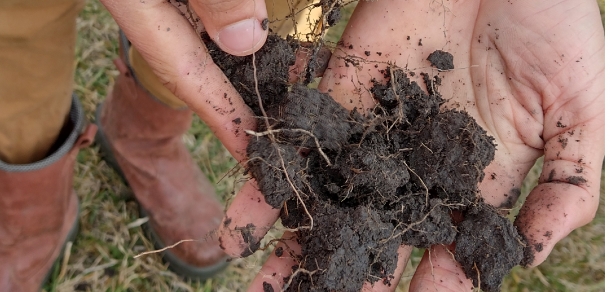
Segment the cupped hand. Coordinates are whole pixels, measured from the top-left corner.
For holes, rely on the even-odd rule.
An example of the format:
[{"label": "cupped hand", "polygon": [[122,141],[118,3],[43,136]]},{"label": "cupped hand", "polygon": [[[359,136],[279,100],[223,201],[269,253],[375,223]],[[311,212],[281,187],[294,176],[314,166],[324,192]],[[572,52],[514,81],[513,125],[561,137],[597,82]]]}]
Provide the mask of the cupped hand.
[{"label": "cupped hand", "polygon": [[[604,33],[596,1],[569,0],[565,1],[417,1],[383,0],[379,1],[361,1],[354,12],[319,87],[349,109],[356,107],[361,110],[372,107],[375,103],[368,93],[373,78],[380,80],[384,78],[375,65],[389,62],[412,71],[439,75],[443,80],[440,92],[447,101],[444,107],[464,109],[495,139],[497,150],[494,161],[485,169],[486,177],[479,186],[485,202],[503,208],[512,208],[518,198],[522,182],[537,158],[544,154],[544,162],[538,186],[530,193],[514,224],[525,237],[534,257],[527,265],[535,266],[544,261],[558,241],[593,219],[599,202],[599,192],[604,144]],[[233,256],[247,255],[277,218],[280,211],[267,205],[253,182],[248,182],[238,194],[227,212],[227,218],[221,227],[221,242],[227,253]],[[450,253],[451,246],[433,246],[424,256],[411,282],[411,291],[470,291],[472,284]],[[294,263],[291,257],[272,254],[253,282],[250,291],[262,291],[264,281],[279,292]],[[453,53],[455,69],[441,73],[425,60],[430,53],[438,49]],[[400,263],[391,287],[367,283],[363,290],[394,290],[411,249],[402,246],[399,251]],[[299,248],[292,233],[286,233],[279,245],[297,252]],[[248,242],[235,230],[249,225],[257,227]],[[369,60],[354,66],[345,61],[346,56]]]}]

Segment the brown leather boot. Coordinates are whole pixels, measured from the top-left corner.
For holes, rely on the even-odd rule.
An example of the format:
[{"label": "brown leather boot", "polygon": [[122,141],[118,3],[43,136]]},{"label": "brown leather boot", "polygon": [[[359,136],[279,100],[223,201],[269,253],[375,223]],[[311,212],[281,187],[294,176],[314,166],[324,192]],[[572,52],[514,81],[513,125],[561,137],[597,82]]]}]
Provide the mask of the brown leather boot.
[{"label": "brown leather boot", "polygon": [[192,159],[182,140],[182,136],[191,126],[192,112],[187,109],[177,110],[169,107],[150,96],[136,81],[124,61],[118,58],[115,62],[120,72],[112,92],[108,96],[102,107],[98,107],[97,120],[99,131],[96,139],[106,160],[114,168],[126,179],[141,207],[148,217],[149,232],[157,248],[168,246],[185,239],[194,239],[195,241],[182,243],[164,252],[163,256],[173,271],[180,275],[191,279],[202,280],[210,277],[228,265],[224,253],[220,248],[214,230],[218,226],[223,215],[222,207],[216,198],[214,189]]},{"label": "brown leather boot", "polygon": [[73,98],[72,106],[67,124],[64,128],[66,133],[60,136],[60,141],[53,153],[40,161],[29,164],[12,165],[0,161],[0,291],[23,292],[40,291],[41,287],[48,279],[54,263],[63,251],[65,243],[74,239],[78,228],[78,199],[72,187],[74,163],[79,150],[91,144],[95,135],[96,125],[85,126],[85,119],[77,99]]}]

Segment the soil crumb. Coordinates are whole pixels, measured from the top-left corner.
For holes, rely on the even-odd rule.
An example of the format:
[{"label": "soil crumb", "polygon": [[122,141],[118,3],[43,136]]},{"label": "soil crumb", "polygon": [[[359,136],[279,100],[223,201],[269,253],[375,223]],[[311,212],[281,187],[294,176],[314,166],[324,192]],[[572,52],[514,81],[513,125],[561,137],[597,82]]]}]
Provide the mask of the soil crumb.
[{"label": "soil crumb", "polygon": [[[494,140],[464,110],[440,110],[444,100],[437,90],[442,78],[423,73],[417,75],[388,67],[381,71],[385,78],[374,81],[370,92],[379,104],[365,114],[343,108],[328,95],[300,84],[288,85],[288,66],[294,63],[295,43],[270,34],[268,41],[256,55],[258,85],[264,116],[253,83],[252,56],[240,57],[227,56],[211,43],[210,51],[215,62],[225,73],[259,118],[258,127],[247,148],[248,155],[247,172],[256,179],[267,203],[280,210],[282,224],[288,228],[297,229],[302,250],[286,291],[359,291],[365,281],[388,286],[396,267],[398,245],[405,244],[425,249],[435,244],[449,244],[458,240],[457,258],[477,287],[479,277],[483,289],[495,291],[505,274],[523,259],[523,247],[519,244],[520,238],[510,221],[500,216],[494,208],[482,202],[477,185],[483,180],[485,167],[493,160],[495,151]],[[453,69],[453,55],[436,50],[428,59],[440,70]],[[459,224],[452,220],[451,212],[465,213],[465,220]],[[245,242],[252,245],[254,237],[242,231]],[[412,78],[423,78],[426,88],[422,89]],[[475,262],[479,273],[472,272]],[[243,255],[252,253],[249,247]]]},{"label": "soil crumb", "polygon": [[450,54],[450,53],[439,50],[437,50],[428,56],[427,60],[431,62],[431,64],[439,69],[439,70],[444,71],[454,69],[453,59],[453,55]]}]

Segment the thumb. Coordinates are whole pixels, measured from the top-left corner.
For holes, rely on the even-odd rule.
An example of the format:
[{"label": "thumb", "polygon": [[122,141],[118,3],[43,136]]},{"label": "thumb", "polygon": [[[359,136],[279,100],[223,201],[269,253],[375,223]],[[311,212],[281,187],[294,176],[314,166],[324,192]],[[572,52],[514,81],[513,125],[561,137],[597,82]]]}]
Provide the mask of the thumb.
[{"label": "thumb", "polygon": [[243,56],[251,54],[261,48],[265,41],[268,33],[267,27],[268,19],[266,6],[264,0],[196,0],[191,2],[192,7],[201,20],[207,32],[214,42],[224,51],[230,54],[238,56]]}]

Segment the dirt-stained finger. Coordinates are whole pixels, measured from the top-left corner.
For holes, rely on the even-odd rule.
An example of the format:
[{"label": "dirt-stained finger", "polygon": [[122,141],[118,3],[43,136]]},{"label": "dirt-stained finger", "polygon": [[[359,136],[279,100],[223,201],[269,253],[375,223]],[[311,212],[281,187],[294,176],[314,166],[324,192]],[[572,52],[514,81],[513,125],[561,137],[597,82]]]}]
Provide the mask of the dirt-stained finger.
[{"label": "dirt-stained finger", "polygon": [[386,279],[373,283],[373,284],[366,282],[363,287],[362,292],[377,292],[394,291],[400,282],[401,276],[404,271],[407,262],[413,249],[411,246],[401,245],[398,250],[398,259],[397,266],[390,279],[389,284]]},{"label": "dirt-stained finger", "polygon": [[520,265],[531,267],[539,265],[548,257],[557,242],[567,236],[575,229],[588,223],[594,218],[599,201],[599,195],[588,193],[578,186],[566,183],[546,183],[537,186],[529,195],[515,222],[520,232],[526,237],[527,245],[525,256]]},{"label": "dirt-stained finger", "polygon": [[264,197],[260,192],[255,181],[251,179],[242,187],[229,207],[219,229],[219,238],[221,247],[230,257],[246,257],[258,250],[260,241],[272,226],[279,216],[280,209],[275,209],[266,203]]},{"label": "dirt-stained finger", "polygon": [[307,42],[301,42],[301,45],[296,54],[296,61],[295,65],[291,66],[289,70],[289,79],[290,83],[294,83],[305,80],[309,81],[316,77],[321,77],[324,73],[328,65],[332,52],[327,46],[315,46],[311,43]]},{"label": "dirt-stained finger", "polygon": [[[532,190],[518,216],[515,223],[521,233],[526,237],[530,256],[523,260],[522,265],[536,266],[546,259],[557,242],[566,236],[573,230],[592,221],[595,216],[599,202],[601,177],[604,158],[604,96],[603,73],[600,75],[593,74],[574,80],[579,82],[567,87],[570,91],[557,97],[544,113],[544,160],[538,186]],[[594,68],[601,56],[584,55],[583,62],[588,63],[591,71],[596,69],[603,72],[603,68]],[[591,42],[602,42],[598,38]]]},{"label": "dirt-stained finger", "polygon": [[[285,285],[290,279],[293,274],[293,266],[299,263],[295,260],[301,253],[301,247],[296,241],[296,234],[292,232],[285,232],[283,236],[278,240],[274,250],[266,261],[257,275],[249,287],[248,292],[267,291],[281,291]],[[272,286],[273,290],[268,289]]]},{"label": "dirt-stained finger", "polygon": [[451,246],[435,245],[426,251],[420,262],[412,279],[409,289],[410,292],[429,291],[435,291],[458,292],[472,291],[473,288],[471,280],[467,278],[460,264],[453,258]]}]

